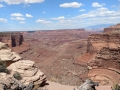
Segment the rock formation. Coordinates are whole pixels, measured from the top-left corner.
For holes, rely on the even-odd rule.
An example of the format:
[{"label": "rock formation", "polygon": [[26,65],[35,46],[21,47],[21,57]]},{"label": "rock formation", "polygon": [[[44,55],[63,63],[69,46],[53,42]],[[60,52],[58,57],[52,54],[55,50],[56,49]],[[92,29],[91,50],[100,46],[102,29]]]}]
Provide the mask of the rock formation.
[{"label": "rock formation", "polygon": [[95,87],[96,86],[100,85],[96,82],[91,81],[93,80],[88,79],[85,81],[86,82],[82,84],[82,85],[75,88],[73,89],[76,90],[96,90]]},{"label": "rock formation", "polygon": [[7,67],[8,66],[12,63],[14,62],[22,59],[17,53],[13,52],[12,51],[10,48],[8,48],[7,44],[3,43],[0,42],[0,61],[6,62]]},{"label": "rock formation", "polygon": [[12,34],[11,37],[11,41],[12,47],[19,46],[22,44],[23,40],[23,35],[20,33],[14,33],[16,34]]},{"label": "rock formation", "polygon": [[117,79],[120,79],[120,74],[119,76],[120,72],[120,32],[119,34],[120,28],[120,24],[117,24],[117,25],[107,28],[107,29],[105,28],[103,33],[101,34],[93,34],[89,36],[87,43],[87,48],[86,53],[82,54],[78,61],[77,59],[76,62],[80,64],[82,60],[83,62],[84,60],[85,56],[87,60],[85,60],[86,62],[86,64],[90,70],[89,69],[88,77],[89,77],[93,80],[98,81],[101,83],[99,84],[106,85],[111,85],[115,84],[120,83],[120,81]]},{"label": "rock formation", "polygon": [[20,73],[20,74],[22,77],[21,83],[22,81],[25,85],[31,83],[29,82],[34,82],[36,84],[43,83],[41,82],[45,81],[45,77],[46,78],[44,74],[45,73],[43,73],[36,67],[34,62],[29,60],[21,60],[12,64],[8,67],[6,68],[11,71],[10,77],[11,75],[11,78],[16,71],[19,73]]},{"label": "rock formation", "polygon": [[[114,32],[116,31],[116,27],[115,26],[111,27],[110,27],[109,34],[107,30],[107,33],[105,33],[106,31],[106,27],[103,34],[94,34],[89,36],[88,40],[87,49],[87,53],[90,53],[92,56],[92,54],[96,54],[96,55],[93,59],[94,61],[93,60],[92,62],[92,66],[104,67],[105,68],[106,66],[106,68],[110,67],[111,68],[115,68],[120,70],[120,66],[119,64],[120,60],[119,56],[120,56],[119,50],[120,52],[120,33],[114,33],[113,32],[112,30],[111,32],[111,28],[115,29],[114,30]],[[116,25],[117,26],[120,24]],[[94,63],[93,65],[93,62],[94,62]],[[96,65],[95,65],[95,64],[96,62]],[[120,28],[119,29],[120,31]]]},{"label": "rock formation", "polygon": [[[7,82],[5,82],[11,78],[15,79],[14,74],[15,76],[15,72],[18,78],[19,77],[19,73],[22,78],[17,82],[21,82],[23,85],[27,85],[32,82],[35,84],[41,85],[42,83],[46,82],[46,76],[36,67],[34,62],[29,60],[22,60],[22,59],[17,53],[10,51],[12,50],[8,48],[7,44],[6,44],[0,42],[0,60],[1,62],[6,64],[6,66],[5,66],[8,71],[9,69],[9,74],[4,72],[5,71],[1,72],[0,73],[0,82],[6,85]],[[0,64],[0,69],[2,69],[2,64]],[[25,90],[29,90],[27,89],[22,89]],[[9,85],[11,83],[10,81]]]},{"label": "rock formation", "polygon": [[120,32],[120,23],[114,26],[111,26],[107,28],[104,29],[104,33],[111,33],[112,32],[113,33]]},{"label": "rock formation", "polygon": [[[91,60],[87,60],[90,62],[88,62],[88,66],[90,66],[89,69],[93,69],[89,71],[89,77],[93,77],[91,78],[95,80],[101,81],[101,84],[106,85],[111,85],[115,84],[120,83],[120,81],[116,79],[120,79],[120,74],[119,76],[120,68],[120,35],[119,30],[120,32],[120,28],[119,25],[120,27],[119,23],[118,25],[111,27],[106,29],[105,27],[104,32],[103,34],[96,34],[90,35],[89,39],[88,37],[87,53],[90,53],[92,55],[94,54],[95,55]],[[100,71],[101,71],[101,73],[97,72]],[[96,71],[97,70],[99,71]]]},{"label": "rock formation", "polygon": [[24,39],[23,40],[23,35],[20,33],[13,32],[15,33],[7,32],[9,33],[5,32],[3,33],[2,31],[0,34],[0,42],[4,42],[4,43],[8,44],[9,48],[10,47],[20,46],[22,43]]}]

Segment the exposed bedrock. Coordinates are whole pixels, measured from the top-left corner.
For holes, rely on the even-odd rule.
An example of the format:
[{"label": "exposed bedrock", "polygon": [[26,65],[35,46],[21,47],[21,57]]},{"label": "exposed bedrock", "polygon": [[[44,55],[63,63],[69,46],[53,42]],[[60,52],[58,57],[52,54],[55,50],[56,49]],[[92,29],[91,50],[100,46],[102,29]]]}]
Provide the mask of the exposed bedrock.
[{"label": "exposed bedrock", "polygon": [[23,40],[23,35],[20,33],[15,34],[11,35],[11,41],[12,47],[19,46],[21,45],[24,39]]},{"label": "exposed bedrock", "polygon": [[79,59],[76,59],[76,63],[80,63],[79,64],[83,61],[84,61],[90,70],[89,71],[88,76],[93,80],[95,80],[101,82],[101,84],[106,85],[120,84],[120,76],[119,78],[120,74],[120,32],[119,34],[120,28],[120,24],[115,25],[117,26],[113,26],[106,29],[105,27],[104,32],[105,33],[99,34],[93,34],[89,36],[87,43],[87,48],[86,53],[82,54],[84,55],[79,56]]},{"label": "exposed bedrock", "polygon": [[[32,82],[35,84],[33,85],[37,84],[40,85],[44,83],[45,81],[46,83],[46,75],[45,77],[44,73],[41,72],[35,64],[35,62],[30,60],[23,60],[18,54],[14,52],[9,48],[7,44],[3,43],[0,42],[0,85],[4,84],[2,83],[6,84],[8,83],[7,80],[11,78],[13,78],[17,80],[19,80],[19,83],[20,81],[23,85],[27,85]],[[13,83],[15,81],[11,80],[13,81],[9,82],[9,84]],[[32,89],[28,89],[26,90],[30,90]],[[11,90],[11,88],[9,89]]]},{"label": "exposed bedrock", "polygon": [[1,32],[0,35],[0,42],[2,42],[8,44],[9,47],[13,47],[22,45],[22,44],[24,40],[23,35],[20,33],[12,33],[8,32],[8,33]]}]

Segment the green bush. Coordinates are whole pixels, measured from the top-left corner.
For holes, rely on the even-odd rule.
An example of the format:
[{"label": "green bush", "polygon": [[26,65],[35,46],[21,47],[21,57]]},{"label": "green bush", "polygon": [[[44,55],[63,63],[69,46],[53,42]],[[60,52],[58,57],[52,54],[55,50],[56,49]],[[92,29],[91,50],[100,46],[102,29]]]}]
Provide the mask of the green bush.
[{"label": "green bush", "polygon": [[22,78],[22,77],[19,72],[15,71],[13,75],[14,78],[18,80],[21,80]]},{"label": "green bush", "polygon": [[6,62],[4,62],[0,61],[0,72],[3,72],[9,74],[10,72],[6,67]]}]

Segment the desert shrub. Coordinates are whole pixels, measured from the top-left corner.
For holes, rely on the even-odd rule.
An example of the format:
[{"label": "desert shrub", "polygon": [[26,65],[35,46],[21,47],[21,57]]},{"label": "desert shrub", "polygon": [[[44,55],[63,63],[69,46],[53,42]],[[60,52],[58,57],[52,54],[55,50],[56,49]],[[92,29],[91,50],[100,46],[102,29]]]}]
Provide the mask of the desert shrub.
[{"label": "desert shrub", "polygon": [[37,90],[39,87],[39,85],[37,84],[35,84],[33,90]]},{"label": "desert shrub", "polygon": [[3,72],[9,74],[10,72],[6,67],[6,62],[0,61],[0,72]]},{"label": "desert shrub", "polygon": [[14,78],[18,80],[21,80],[22,78],[22,77],[19,72],[15,71],[13,75]]},{"label": "desert shrub", "polygon": [[113,86],[112,89],[113,90],[120,90],[120,85],[117,84]]}]

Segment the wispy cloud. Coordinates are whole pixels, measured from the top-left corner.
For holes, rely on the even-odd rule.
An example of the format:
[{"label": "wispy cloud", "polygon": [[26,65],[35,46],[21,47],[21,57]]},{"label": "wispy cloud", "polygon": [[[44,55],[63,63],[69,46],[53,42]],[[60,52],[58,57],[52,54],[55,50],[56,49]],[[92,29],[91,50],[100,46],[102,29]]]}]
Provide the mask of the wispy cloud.
[{"label": "wispy cloud", "polygon": [[26,14],[26,17],[32,18],[33,16],[29,14]]},{"label": "wispy cloud", "polygon": [[1,18],[0,17],[0,22],[4,22],[4,23],[8,21],[7,19]]},{"label": "wispy cloud", "polygon": [[64,3],[59,5],[60,7],[67,8],[78,8],[82,6],[84,4],[76,2],[72,2],[70,3]]},{"label": "wispy cloud", "polygon": [[101,7],[105,5],[104,3],[100,4],[97,2],[93,2],[92,5],[92,7]]},{"label": "wispy cloud", "polygon": [[103,17],[116,16],[120,15],[120,14],[117,10],[117,12],[112,10],[111,11],[107,9],[109,8],[104,8],[102,7],[100,8],[95,9],[97,10],[93,10],[88,13],[79,15],[76,17],[81,18],[89,18],[93,17],[91,18],[98,17]]},{"label": "wispy cloud", "polygon": [[84,9],[80,9],[79,12],[83,12],[87,10]]},{"label": "wispy cloud", "polygon": [[16,17],[14,18],[10,18],[13,20],[17,20],[22,21],[26,19],[24,18],[20,17]]},{"label": "wispy cloud", "polygon": [[19,4],[24,3],[22,4],[35,3],[41,3],[45,1],[43,0],[0,0],[10,5],[11,4]]},{"label": "wispy cloud", "polygon": [[5,7],[4,5],[0,4],[0,8]]},{"label": "wispy cloud", "polygon": [[62,20],[66,18],[63,16],[61,16],[56,18],[52,18],[50,19],[57,20]]},{"label": "wispy cloud", "polygon": [[42,13],[45,14],[47,13],[43,11]]},{"label": "wispy cloud", "polygon": [[14,13],[10,15],[12,16],[19,17],[24,16],[22,14],[18,13]]},{"label": "wispy cloud", "polygon": [[51,21],[47,21],[42,19],[39,19],[35,21],[38,23],[48,24],[52,24],[52,22]]}]

